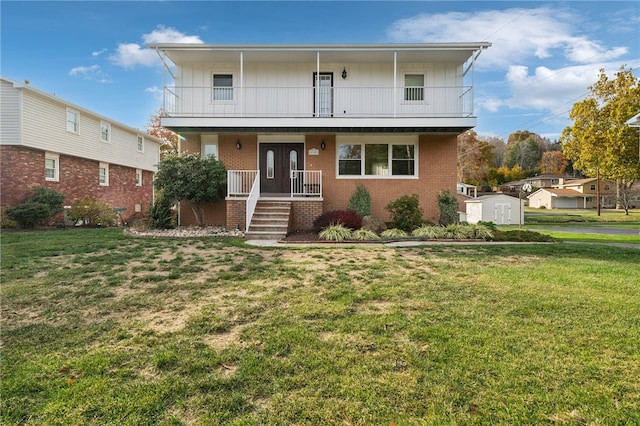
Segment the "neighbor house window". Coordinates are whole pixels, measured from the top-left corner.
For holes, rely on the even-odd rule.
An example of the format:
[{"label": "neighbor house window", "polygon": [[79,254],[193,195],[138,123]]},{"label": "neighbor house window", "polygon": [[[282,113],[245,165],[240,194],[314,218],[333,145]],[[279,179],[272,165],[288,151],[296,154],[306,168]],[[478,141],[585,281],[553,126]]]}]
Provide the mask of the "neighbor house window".
[{"label": "neighbor house window", "polygon": [[405,78],[404,101],[424,101],[424,74],[406,74]]},{"label": "neighbor house window", "polygon": [[595,184],[591,184],[590,186],[590,190],[596,190],[596,186]]},{"label": "neighbor house window", "polygon": [[110,123],[104,122],[101,121],[100,126],[100,140],[104,142],[110,142],[111,138],[111,127]]},{"label": "neighbor house window", "polygon": [[71,110],[67,109],[66,114],[66,125],[67,131],[74,133],[79,133],[79,116],[78,112]]},{"label": "neighbor house window", "polygon": [[233,101],[233,74],[213,74],[213,101]]},{"label": "neighbor house window", "polygon": [[365,143],[361,144],[340,144],[338,147],[338,175],[343,176],[414,176],[416,172],[415,161],[416,163],[416,150],[414,144],[386,144],[382,143],[370,144]]},{"label": "neighbor house window", "polygon": [[109,184],[109,164],[107,163],[100,162],[99,165],[99,182],[101,186],[108,186]]},{"label": "neighbor house window", "polygon": [[50,181],[59,181],[59,154],[45,153],[45,180]]},{"label": "neighbor house window", "polygon": [[138,135],[137,138],[137,151],[139,152],[143,152],[144,150],[144,137]]},{"label": "neighbor house window", "polygon": [[142,186],[142,170],[140,169],[136,169],[135,173],[136,185],[137,186]]}]

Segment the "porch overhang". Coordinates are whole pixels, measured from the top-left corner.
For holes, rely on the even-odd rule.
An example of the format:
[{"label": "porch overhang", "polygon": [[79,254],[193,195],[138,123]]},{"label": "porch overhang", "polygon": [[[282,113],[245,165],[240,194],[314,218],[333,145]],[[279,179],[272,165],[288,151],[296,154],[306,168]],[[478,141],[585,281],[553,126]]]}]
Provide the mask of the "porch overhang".
[{"label": "porch overhang", "polygon": [[454,133],[458,134],[475,127],[477,123],[477,117],[402,118],[257,118],[246,118],[174,117],[162,117],[161,125],[178,133],[288,133],[292,132],[301,133]]}]

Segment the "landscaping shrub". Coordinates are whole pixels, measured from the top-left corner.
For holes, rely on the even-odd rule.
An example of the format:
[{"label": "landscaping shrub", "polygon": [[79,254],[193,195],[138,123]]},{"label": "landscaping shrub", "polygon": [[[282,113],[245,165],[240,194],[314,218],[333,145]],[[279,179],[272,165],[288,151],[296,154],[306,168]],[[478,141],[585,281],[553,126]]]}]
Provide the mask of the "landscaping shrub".
[{"label": "landscaping shrub", "polygon": [[6,208],[5,212],[8,217],[18,223],[21,228],[32,228],[38,225],[41,225],[51,218],[50,208],[47,204],[36,202],[28,202],[20,205]]},{"label": "landscaping shrub", "polygon": [[366,216],[362,218],[362,229],[371,231],[378,234],[387,229],[385,222],[381,219],[373,216]]},{"label": "landscaping shrub", "polygon": [[397,228],[391,228],[393,229],[388,229],[384,231],[381,233],[381,237],[386,238],[403,238],[408,236],[407,232],[401,229]]},{"label": "landscaping shrub", "polygon": [[356,211],[342,210],[337,210],[335,211],[325,212],[314,220],[313,226],[315,232],[319,232],[324,229],[332,225],[342,224],[343,226],[352,230],[360,229],[362,226],[362,218]]},{"label": "landscaping shrub", "polygon": [[176,221],[172,209],[173,205],[172,200],[165,196],[163,189],[159,189],[156,193],[155,203],[149,208],[150,220],[149,227],[156,229],[170,229],[175,228]]},{"label": "landscaping shrub", "polygon": [[14,229],[19,227],[19,224],[14,220],[9,217],[6,213],[6,209],[2,208],[1,210],[0,208],[0,228],[5,229]]},{"label": "landscaping shrub", "polygon": [[437,198],[438,202],[439,210],[439,224],[445,227],[452,224],[458,223],[459,219],[457,209],[458,211],[458,201],[454,194],[449,191],[450,190],[445,190],[439,194]]},{"label": "landscaping shrub", "polygon": [[349,202],[347,209],[348,210],[357,212],[361,217],[369,216],[371,213],[371,197],[369,192],[363,184],[356,184],[356,189]]},{"label": "landscaping shrub", "polygon": [[551,242],[555,241],[551,236],[532,231],[526,230],[516,230],[504,231],[498,230],[493,233],[492,241],[502,241],[525,242]]},{"label": "landscaping shrub", "polygon": [[412,235],[416,237],[431,239],[436,239],[441,238],[444,233],[444,228],[438,226],[434,226],[424,225],[412,231]]},{"label": "landscaping shrub", "polygon": [[375,241],[380,240],[380,236],[376,233],[370,230],[364,229],[360,229],[353,232],[352,236],[354,240],[363,241]]},{"label": "landscaping shrub", "polygon": [[387,210],[391,213],[392,219],[392,227],[404,230],[406,232],[410,232],[423,225],[423,212],[419,205],[418,195],[414,194],[412,196],[404,195],[396,200],[389,203],[385,208]]},{"label": "landscaping shrub", "polygon": [[63,206],[65,195],[50,188],[44,187],[36,187],[33,194],[21,205],[6,208],[5,212],[7,216],[18,224],[22,228],[32,228],[38,225],[43,225],[59,212],[63,211]]},{"label": "landscaping shrub", "polygon": [[113,224],[115,220],[115,213],[107,204],[90,197],[86,196],[79,199],[72,204],[68,215],[69,219],[78,224],[82,221],[82,225],[97,226],[109,226]]},{"label": "landscaping shrub", "polygon": [[346,227],[341,224],[334,224],[327,227],[319,233],[319,237],[324,240],[339,242],[352,238],[352,230]]}]

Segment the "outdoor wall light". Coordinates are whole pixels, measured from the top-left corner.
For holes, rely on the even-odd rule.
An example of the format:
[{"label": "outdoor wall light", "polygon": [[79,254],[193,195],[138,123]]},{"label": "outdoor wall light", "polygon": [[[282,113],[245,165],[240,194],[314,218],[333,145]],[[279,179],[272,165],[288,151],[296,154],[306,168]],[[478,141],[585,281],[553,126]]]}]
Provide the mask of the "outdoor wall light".
[{"label": "outdoor wall light", "polygon": [[241,143],[239,139],[237,139],[236,145],[235,145],[238,150],[240,150],[242,146]]},{"label": "outdoor wall light", "polygon": [[346,67],[343,67],[343,70],[341,75],[343,79],[346,79],[347,78],[347,74]]},{"label": "outdoor wall light", "polygon": [[320,145],[320,148],[323,150],[325,150],[326,146],[325,142],[323,139]]}]

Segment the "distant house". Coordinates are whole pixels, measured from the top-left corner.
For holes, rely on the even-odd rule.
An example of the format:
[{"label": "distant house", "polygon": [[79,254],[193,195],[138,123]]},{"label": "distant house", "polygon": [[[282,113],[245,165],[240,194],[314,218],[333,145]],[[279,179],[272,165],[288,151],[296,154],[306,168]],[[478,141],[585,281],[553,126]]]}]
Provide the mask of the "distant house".
[{"label": "distant house", "polygon": [[494,194],[492,195],[486,195],[463,201],[466,205],[466,221],[473,224],[483,221],[488,222],[492,222],[497,225],[524,224],[524,200],[503,194]]},{"label": "distant house", "polygon": [[[161,124],[182,135],[181,151],[216,155],[228,169],[227,198],[222,202],[208,206],[205,212],[205,222],[246,230],[254,238],[268,238],[294,230],[311,229],[315,218],[326,211],[345,209],[358,183],[365,186],[371,195],[373,215],[386,220],[390,217],[385,205],[403,195],[417,194],[426,218],[436,221],[438,216],[437,195],[444,190],[455,191],[457,135],[476,126],[477,119],[473,110],[473,67],[481,52],[491,45],[485,42],[419,44],[260,45],[150,44],[163,60],[169,76]],[[185,202],[181,204],[181,224],[194,223],[194,218]],[[285,213],[272,221],[264,213],[276,208]]]},{"label": "distant house", "polygon": [[[552,188],[541,188],[528,196],[529,202],[529,206],[535,208],[558,209],[582,209],[597,208],[596,201],[597,190],[596,186],[597,178],[570,180],[558,187]],[[600,192],[603,206],[605,196],[615,194],[615,183],[608,180],[600,180]]]},{"label": "distant house", "polygon": [[88,196],[102,201],[114,208],[125,209],[121,215],[125,218],[135,212],[146,211],[153,199],[153,178],[159,159],[160,140],[145,133],[24,84],[0,77],[0,167],[1,207],[22,204],[32,194],[35,187],[46,186],[66,195],[65,204],[69,205],[81,197]]}]

